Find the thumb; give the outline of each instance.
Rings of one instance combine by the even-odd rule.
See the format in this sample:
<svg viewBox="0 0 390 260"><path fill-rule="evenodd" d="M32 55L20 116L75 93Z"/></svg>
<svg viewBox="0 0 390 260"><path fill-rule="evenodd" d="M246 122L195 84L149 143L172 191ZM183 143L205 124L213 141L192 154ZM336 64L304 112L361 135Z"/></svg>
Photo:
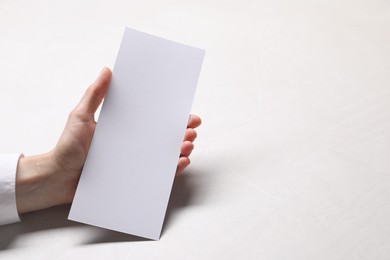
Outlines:
<svg viewBox="0 0 390 260"><path fill-rule="evenodd" d="M104 68L101 72L96 81L89 86L75 110L80 113L95 113L95 112L101 103L107 92L111 78L112 74L111 70L108 68Z"/></svg>

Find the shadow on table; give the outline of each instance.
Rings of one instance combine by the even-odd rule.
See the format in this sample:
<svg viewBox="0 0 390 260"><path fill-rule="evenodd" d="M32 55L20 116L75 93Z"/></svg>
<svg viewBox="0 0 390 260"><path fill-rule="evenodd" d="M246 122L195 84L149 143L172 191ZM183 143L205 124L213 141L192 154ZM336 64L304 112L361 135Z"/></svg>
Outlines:
<svg viewBox="0 0 390 260"><path fill-rule="evenodd" d="M171 194L166 213L161 235L162 238L165 233L174 222L176 213L186 207L194 206L200 202L202 197L205 196L204 187L201 183L201 177L196 173L191 170L187 170L187 172L183 174L176 177L172 189Z"/></svg>
<svg viewBox="0 0 390 260"><path fill-rule="evenodd" d="M77 223L67 220L67 214L69 210L70 205L65 205L63 206L55 207L26 214L22 215L22 222L3 226L0 226L0 250L4 250L9 249L13 241L20 235L32 233L40 231L53 229L74 226L81 225Z"/></svg>
<svg viewBox="0 0 390 260"><path fill-rule="evenodd" d="M203 190L202 194L199 193L201 184L200 180L200 176L191 170L187 170L186 173L176 177L173 185L164 221L161 234L161 237L163 237L166 230L168 230L170 225L174 223L176 212L177 212L188 206L191 206L198 203L201 201L201 197L205 195L204 190ZM110 242L139 241L154 241L152 240L117 232L101 229L106 233L100 237L95 237L97 238L93 240L85 244L105 243Z"/></svg>
<svg viewBox="0 0 390 260"><path fill-rule="evenodd" d="M71 221L67 219L70 207L70 205L64 205L47 209L25 214L22 217L22 222L3 226L0 226L0 251L10 249L12 248L12 242L20 236L42 231L55 229L75 227L82 227L86 225L77 222ZM187 174L189 173L176 177L172 190L163 228L162 236L172 223L173 223L175 212L186 206L190 205L193 201L194 196L197 197L197 189L194 174ZM151 241L151 240L127 234L104 229L91 227L95 230L93 233L94 237L91 241L87 241L83 244L93 244L101 243L124 242Z"/></svg>

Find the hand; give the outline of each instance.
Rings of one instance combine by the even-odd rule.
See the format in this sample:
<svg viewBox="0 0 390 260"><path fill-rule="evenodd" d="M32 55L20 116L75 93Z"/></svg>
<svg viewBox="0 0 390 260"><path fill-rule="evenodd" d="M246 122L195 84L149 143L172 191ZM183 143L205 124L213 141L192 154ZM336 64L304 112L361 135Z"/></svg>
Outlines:
<svg viewBox="0 0 390 260"><path fill-rule="evenodd" d="M53 206L72 202L76 188L88 151L96 124L94 117L95 112L103 100L108 89L112 73L108 68L104 68L96 81L89 87L79 103L69 116L64 130L55 148L51 151L45 154L23 158L19 160L16 178L16 195L18 212L23 213ZM189 157L194 147L193 142L198 135L194 129L201 124L201 119L197 116L191 115L189 119L183 142L181 148L181 152L177 167L176 174L180 174L190 163Z"/></svg>

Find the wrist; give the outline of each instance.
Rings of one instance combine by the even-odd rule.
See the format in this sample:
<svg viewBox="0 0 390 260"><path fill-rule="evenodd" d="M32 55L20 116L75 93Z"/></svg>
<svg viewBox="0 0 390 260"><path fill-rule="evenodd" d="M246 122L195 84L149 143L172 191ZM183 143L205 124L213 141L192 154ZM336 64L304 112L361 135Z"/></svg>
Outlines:
<svg viewBox="0 0 390 260"><path fill-rule="evenodd" d="M16 197L17 209L20 214L45 208L55 205L58 198L49 192L52 188L53 178L58 168L52 158L51 153L46 153L44 154L28 157L24 157L19 159L16 175Z"/></svg>

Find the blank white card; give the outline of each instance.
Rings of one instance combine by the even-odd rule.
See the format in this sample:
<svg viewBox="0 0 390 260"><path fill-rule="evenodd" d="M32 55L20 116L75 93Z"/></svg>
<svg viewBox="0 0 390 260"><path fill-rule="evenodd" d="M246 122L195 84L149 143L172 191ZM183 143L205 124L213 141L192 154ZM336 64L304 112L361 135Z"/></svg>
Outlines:
<svg viewBox="0 0 390 260"><path fill-rule="evenodd" d="M159 239L180 153L180 149L189 116L204 55L203 50L181 44L127 28L125 31L114 68L112 80L102 108L98 122L70 212L68 219L155 240Z"/></svg>

